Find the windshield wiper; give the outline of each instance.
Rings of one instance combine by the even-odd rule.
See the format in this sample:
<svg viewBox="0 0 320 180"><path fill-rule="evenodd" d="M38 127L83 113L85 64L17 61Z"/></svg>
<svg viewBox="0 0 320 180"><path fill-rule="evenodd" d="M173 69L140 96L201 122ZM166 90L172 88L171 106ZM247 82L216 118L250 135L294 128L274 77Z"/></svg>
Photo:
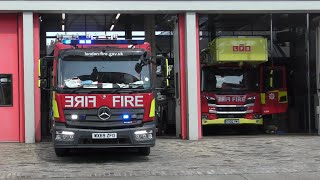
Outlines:
<svg viewBox="0 0 320 180"><path fill-rule="evenodd" d="M129 93L136 92L134 90L130 89L116 88L118 89L114 89L111 93L115 93L119 92L124 93Z"/></svg>

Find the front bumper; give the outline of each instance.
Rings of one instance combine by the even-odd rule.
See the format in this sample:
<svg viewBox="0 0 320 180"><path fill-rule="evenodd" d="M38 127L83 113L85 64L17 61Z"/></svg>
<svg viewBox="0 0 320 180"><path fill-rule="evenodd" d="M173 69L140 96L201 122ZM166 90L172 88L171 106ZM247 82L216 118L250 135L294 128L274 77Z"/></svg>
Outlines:
<svg viewBox="0 0 320 180"><path fill-rule="evenodd" d="M258 119L254 119L238 118L220 118L212 120L206 119L202 119L202 125L244 125L248 124L255 125L263 125L263 120L262 118ZM233 123L226 123L226 120L236 120L237 123L231 124Z"/></svg>
<svg viewBox="0 0 320 180"><path fill-rule="evenodd" d="M130 128L120 129L104 130L88 129L68 128L63 124L56 125L53 129L53 140L55 148L102 148L125 147L151 147L155 146L156 129L154 124L150 125L146 125L142 127ZM136 140L135 137L134 132L141 130L151 130L153 131L152 135L153 139L143 140ZM66 131L75 133L72 140L65 141L57 140L55 139L57 131ZM117 139L92 139L92 133L117 133Z"/></svg>

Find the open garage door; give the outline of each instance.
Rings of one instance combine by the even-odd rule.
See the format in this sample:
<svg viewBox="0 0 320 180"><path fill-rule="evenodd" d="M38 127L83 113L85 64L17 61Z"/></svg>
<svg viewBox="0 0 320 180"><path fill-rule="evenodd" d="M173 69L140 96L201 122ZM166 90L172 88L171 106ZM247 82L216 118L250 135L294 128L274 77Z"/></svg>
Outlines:
<svg viewBox="0 0 320 180"><path fill-rule="evenodd" d="M158 129L163 129L166 134L174 135L176 131L176 122L176 109L180 110L176 105L176 92L175 87L179 82L179 61L175 61L179 56L179 48L178 50L179 41L177 21L177 16L173 14L119 14L65 14L41 14L41 56L54 56L54 47L59 41L58 37L64 36L77 37L84 36L98 38L103 37L121 41L126 40L133 40L142 41L150 43L152 57L159 69L162 65L166 70L166 77L152 69L150 80L152 82L154 77L157 81L151 83L156 88L153 92L156 97L160 93L161 97L156 100L156 119ZM51 121L54 115L52 102L53 92L42 90L42 104L41 108L42 114L42 134L45 136L50 136ZM164 65L160 60L159 56L165 59ZM50 69L47 71L55 71L55 69ZM180 134L179 130L177 128L177 134Z"/></svg>
<svg viewBox="0 0 320 180"><path fill-rule="evenodd" d="M309 23L309 14L264 14L217 14L201 15L199 21L200 37L201 75L202 101L201 105L202 111L202 124L210 132L220 132L224 133L229 129L234 130L239 129L246 133L254 130L258 127L264 127L262 132L281 133L311 133L315 131L315 123L313 98L315 83L314 77L316 69L312 66L315 62L314 56L310 50L312 35Z"/></svg>

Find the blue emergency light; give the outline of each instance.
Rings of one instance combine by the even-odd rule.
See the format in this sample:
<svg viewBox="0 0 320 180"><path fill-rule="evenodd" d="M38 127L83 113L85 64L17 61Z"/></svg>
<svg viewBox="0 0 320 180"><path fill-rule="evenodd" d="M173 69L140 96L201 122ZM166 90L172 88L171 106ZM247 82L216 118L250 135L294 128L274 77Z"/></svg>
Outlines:
<svg viewBox="0 0 320 180"><path fill-rule="evenodd" d="M88 39L80 39L76 40L62 40L62 43L65 44L75 45L80 44L130 44L135 45L144 44L144 40L100 40L92 39L94 40Z"/></svg>
<svg viewBox="0 0 320 180"><path fill-rule="evenodd" d="M130 118L131 117L127 114L123 114L125 115L122 115L122 119L125 120L129 120Z"/></svg>
<svg viewBox="0 0 320 180"><path fill-rule="evenodd" d="M71 40L63 40L63 44L71 44Z"/></svg>

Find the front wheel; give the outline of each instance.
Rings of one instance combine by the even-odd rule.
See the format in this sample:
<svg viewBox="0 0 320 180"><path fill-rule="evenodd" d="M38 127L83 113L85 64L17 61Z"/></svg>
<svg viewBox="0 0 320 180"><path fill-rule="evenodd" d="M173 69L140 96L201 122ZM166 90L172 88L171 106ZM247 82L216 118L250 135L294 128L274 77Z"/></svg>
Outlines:
<svg viewBox="0 0 320 180"><path fill-rule="evenodd" d="M150 147L141 147L143 148L139 148L138 151L140 155L144 156L148 156L150 153Z"/></svg>
<svg viewBox="0 0 320 180"><path fill-rule="evenodd" d="M67 156L69 152L69 149L63 148L55 148L55 152L56 156L61 157Z"/></svg>

